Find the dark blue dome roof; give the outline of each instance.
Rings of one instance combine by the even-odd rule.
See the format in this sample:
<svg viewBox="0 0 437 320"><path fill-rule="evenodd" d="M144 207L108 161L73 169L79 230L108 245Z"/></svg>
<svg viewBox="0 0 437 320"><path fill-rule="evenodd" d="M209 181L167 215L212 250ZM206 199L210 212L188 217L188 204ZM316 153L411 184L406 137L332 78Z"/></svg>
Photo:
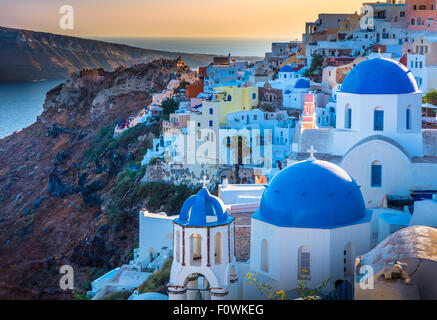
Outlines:
<svg viewBox="0 0 437 320"><path fill-rule="evenodd" d="M258 220L281 227L288 227L322 229L329 229L357 223L366 217L366 211L363 197L358 185L343 169L329 162L316 160L299 162L279 172L273 179L263 194L260 207L252 217Z"/></svg>
<svg viewBox="0 0 437 320"><path fill-rule="evenodd" d="M357 94L405 94L418 92L418 89L416 81L410 70L400 63L392 60L381 58L376 58L363 61L353 68L346 77L341 87L341 92Z"/></svg>
<svg viewBox="0 0 437 320"><path fill-rule="evenodd" d="M211 226L225 224L232 222L234 218L229 216L227 211L223 203L219 198L212 195L209 192L206 188L202 188L197 194L190 197L185 201L180 211L179 218L175 219L175 223L185 226L198 227Z"/></svg>
<svg viewBox="0 0 437 320"><path fill-rule="evenodd" d="M292 72L294 71L292 67L288 65L285 65L285 66L281 68L279 72Z"/></svg>
<svg viewBox="0 0 437 320"><path fill-rule="evenodd" d="M297 89L305 89L310 88L310 81L307 79L300 79L296 82L295 87Z"/></svg>

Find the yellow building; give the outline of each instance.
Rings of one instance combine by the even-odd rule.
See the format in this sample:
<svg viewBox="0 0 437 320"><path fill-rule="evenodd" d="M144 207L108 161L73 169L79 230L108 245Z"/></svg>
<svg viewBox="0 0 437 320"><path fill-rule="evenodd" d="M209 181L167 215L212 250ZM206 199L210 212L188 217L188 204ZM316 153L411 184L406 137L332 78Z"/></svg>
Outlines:
<svg viewBox="0 0 437 320"><path fill-rule="evenodd" d="M202 113L210 113L209 107L217 110L218 118L218 125L222 124L225 120L227 114L240 111L250 110L258 105L258 88L249 86L248 87L242 86L243 87L229 86L225 87L218 87L214 89L214 98L210 101L204 101L202 107Z"/></svg>
<svg viewBox="0 0 437 320"><path fill-rule="evenodd" d="M198 145L208 141L217 144L215 145L216 153L211 156L211 158L215 158L218 153L218 147L219 145L216 140L219 134L220 126L225 125L226 115L230 113L250 110L258 105L258 87L244 87L228 86L214 89L212 100L206 100L202 102L202 112L192 115L190 120L194 122L195 130L195 140Z"/></svg>

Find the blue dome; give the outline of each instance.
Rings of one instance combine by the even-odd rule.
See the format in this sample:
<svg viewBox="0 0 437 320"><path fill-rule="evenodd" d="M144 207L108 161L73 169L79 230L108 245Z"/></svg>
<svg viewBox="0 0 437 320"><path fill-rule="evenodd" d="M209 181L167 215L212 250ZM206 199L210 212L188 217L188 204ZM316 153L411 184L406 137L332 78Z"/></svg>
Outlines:
<svg viewBox="0 0 437 320"><path fill-rule="evenodd" d="M228 216L228 213L223 203L219 198L212 196L206 188L202 188L197 195L189 197L184 203L181 209L179 217L174 222L184 226L193 226L198 227L219 225L223 224L227 224L234 220L234 218Z"/></svg>
<svg viewBox="0 0 437 320"><path fill-rule="evenodd" d="M321 229L329 229L357 223L366 217L366 211L363 197L358 185L343 169L329 162L316 160L299 162L279 172L273 179L262 196L260 207L254 214L252 218L281 227L287 227Z"/></svg>
<svg viewBox="0 0 437 320"><path fill-rule="evenodd" d="M392 60L380 58L376 58L374 59L366 60L360 63L351 70L346 77L341 87L341 92L356 94L405 94L418 92L418 89L416 81L410 70L400 63Z"/></svg>
<svg viewBox="0 0 437 320"><path fill-rule="evenodd" d="M279 72L294 72L294 71L292 67L288 65L285 65L285 66L281 68Z"/></svg>
<svg viewBox="0 0 437 320"><path fill-rule="evenodd" d="M300 79L296 82L295 87L297 89L309 89L310 87L310 81L306 79Z"/></svg>

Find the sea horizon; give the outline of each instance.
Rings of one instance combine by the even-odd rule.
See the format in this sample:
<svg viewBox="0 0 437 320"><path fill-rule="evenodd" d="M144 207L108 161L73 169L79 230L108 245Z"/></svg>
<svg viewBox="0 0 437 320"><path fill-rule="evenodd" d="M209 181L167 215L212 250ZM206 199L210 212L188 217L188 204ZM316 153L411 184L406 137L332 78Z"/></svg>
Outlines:
<svg viewBox="0 0 437 320"><path fill-rule="evenodd" d="M90 36L84 38L127 45L144 49L194 54L229 55L236 56L258 57L263 58L266 52L270 52L272 42L287 42L297 40L290 38L266 38L222 37L211 38L203 37L102 37Z"/></svg>

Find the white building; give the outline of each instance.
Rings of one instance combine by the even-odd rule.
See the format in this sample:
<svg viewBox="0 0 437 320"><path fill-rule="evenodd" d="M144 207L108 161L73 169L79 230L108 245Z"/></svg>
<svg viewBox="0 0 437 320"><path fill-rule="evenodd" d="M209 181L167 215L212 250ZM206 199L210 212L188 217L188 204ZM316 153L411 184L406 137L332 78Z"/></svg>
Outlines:
<svg viewBox="0 0 437 320"><path fill-rule="evenodd" d="M248 145L252 151L252 156L257 151L259 156L264 156L266 152L271 152L273 163L281 162L287 158L291 151L292 139L294 135L295 119L288 116L287 111L271 112L264 112L258 109L230 113L226 115L226 125L221 127L221 129L226 129L229 134L230 140L223 139L220 149L220 159L225 163L236 163L236 154L237 148L235 139L231 136L237 135L244 136L248 142ZM249 148L243 155L243 164L250 164L249 153ZM253 162L254 165L262 164ZM270 146L272 150L267 150ZM271 134L266 130L270 130Z"/></svg>
<svg viewBox="0 0 437 320"><path fill-rule="evenodd" d="M293 140L293 150L289 163L304 159L310 146L314 145L318 153L318 158L326 159L339 165L354 177L361 187L367 207L372 208L381 207L384 199L387 195L406 196L417 190L437 190L437 130L421 130L421 94L410 71L399 63L388 59L376 58L361 62L349 73L337 95L336 118L336 128L296 130Z"/></svg>

